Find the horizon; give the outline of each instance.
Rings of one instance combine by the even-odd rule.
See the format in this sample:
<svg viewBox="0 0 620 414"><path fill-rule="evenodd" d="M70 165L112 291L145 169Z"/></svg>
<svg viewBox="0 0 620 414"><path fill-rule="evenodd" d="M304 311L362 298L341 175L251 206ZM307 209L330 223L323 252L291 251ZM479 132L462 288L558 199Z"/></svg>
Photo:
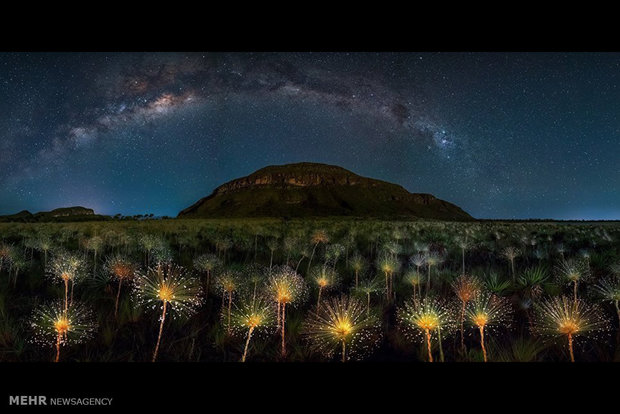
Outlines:
<svg viewBox="0 0 620 414"><path fill-rule="evenodd" d="M173 216L212 192L217 186L268 166L312 161L339 166L360 175L397 184L414 193L427 193L454 204L480 220L620 220L620 176L617 159L620 130L615 116L620 110L620 53L52 53L43 53L0 53L0 84L2 112L0 139L0 215L11 215L21 211L40 212L68 206L83 206L104 214Z"/></svg>

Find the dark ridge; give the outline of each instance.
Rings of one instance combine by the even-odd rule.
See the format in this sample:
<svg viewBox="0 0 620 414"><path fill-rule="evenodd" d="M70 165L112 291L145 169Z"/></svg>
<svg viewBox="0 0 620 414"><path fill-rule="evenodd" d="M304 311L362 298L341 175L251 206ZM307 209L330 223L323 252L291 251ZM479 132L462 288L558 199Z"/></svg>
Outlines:
<svg viewBox="0 0 620 414"><path fill-rule="evenodd" d="M0 222L51 222L74 221L99 220L104 220L108 218L107 216L97 215L95 214L93 209L78 206L58 208L48 212L40 212L33 214L26 210L20 212L12 215L8 215L0 216Z"/></svg>
<svg viewBox="0 0 620 414"><path fill-rule="evenodd" d="M216 188L213 193L180 212L178 218L285 217L283 218L341 216L387 218L454 220L474 220L471 216L455 205L437 198L430 194L410 193L400 185L357 175L341 167L324 164L303 162L299 163L264 167L249 175L226 183Z"/></svg>

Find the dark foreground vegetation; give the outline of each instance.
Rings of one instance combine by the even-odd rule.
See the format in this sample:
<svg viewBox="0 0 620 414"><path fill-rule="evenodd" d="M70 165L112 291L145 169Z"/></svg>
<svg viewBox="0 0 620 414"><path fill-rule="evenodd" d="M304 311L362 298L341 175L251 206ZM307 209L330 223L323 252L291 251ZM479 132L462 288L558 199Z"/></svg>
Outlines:
<svg viewBox="0 0 620 414"><path fill-rule="evenodd" d="M620 290L620 223L543 223L379 221L347 219L293 220L178 220L59 223L0 223L0 361L349 361L620 361L618 330Z"/></svg>

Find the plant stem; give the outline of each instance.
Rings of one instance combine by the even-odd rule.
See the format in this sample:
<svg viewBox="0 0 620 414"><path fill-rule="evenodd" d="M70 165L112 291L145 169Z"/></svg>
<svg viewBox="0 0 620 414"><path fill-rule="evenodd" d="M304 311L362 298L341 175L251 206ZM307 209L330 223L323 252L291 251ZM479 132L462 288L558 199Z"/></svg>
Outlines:
<svg viewBox="0 0 620 414"><path fill-rule="evenodd" d="M390 293L389 286L389 284L388 273L386 270L385 274L386 288L386 297L389 302Z"/></svg>
<svg viewBox="0 0 620 414"><path fill-rule="evenodd" d="M189 359L190 361L193 354L195 343L195 338L192 338L191 346L190 349L188 357L188 361Z"/></svg>
<svg viewBox="0 0 620 414"><path fill-rule="evenodd" d="M441 362L445 362L444 360L444 356L442 344L441 332L441 328L439 326L438 328L438 339L439 343L440 359Z"/></svg>
<svg viewBox="0 0 620 414"><path fill-rule="evenodd" d="M74 283L74 281L72 278L71 283L71 291L69 305L71 306L73 302Z"/></svg>
<svg viewBox="0 0 620 414"><path fill-rule="evenodd" d="M614 301L615 306L617 313L619 323L620 321L620 311L619 302L617 299L616 301ZM620 325L616 336L616 344L619 344L620 342Z"/></svg>
<svg viewBox="0 0 620 414"><path fill-rule="evenodd" d="M205 301L207 300L210 286L210 270L207 270L207 280L205 292Z"/></svg>
<svg viewBox="0 0 620 414"><path fill-rule="evenodd" d="M254 328L254 326L251 326L248 332L248 333L245 345L244 351L241 362L245 362L249 344Z"/></svg>
<svg viewBox="0 0 620 414"><path fill-rule="evenodd" d="M466 304L466 302L462 300L462 304L460 316L460 330L461 344L461 348L463 352L465 351L464 336L464 316Z"/></svg>
<svg viewBox="0 0 620 414"><path fill-rule="evenodd" d="M152 360L152 362L155 362L158 352L162 335L165 318L166 317L167 301L164 301L163 306L163 311L160 326L157 343L154 352Z"/></svg>
<svg viewBox="0 0 620 414"><path fill-rule="evenodd" d="M271 250L270 263L270 268L269 266L270 272L272 268L273 258L274 250Z"/></svg>
<svg viewBox="0 0 620 414"><path fill-rule="evenodd" d="M115 314L114 312L115 319L117 319L118 309L118 307L120 295L122 283L122 279L119 279L118 289L117 294L115 305Z"/></svg>
<svg viewBox="0 0 620 414"><path fill-rule="evenodd" d="M286 303L282 303L282 314L281 319L282 323L281 330L281 354L283 358L286 356L285 334L285 309Z"/></svg>
<svg viewBox="0 0 620 414"><path fill-rule="evenodd" d="M574 283L573 289L574 293L574 304L576 307L577 303L577 280L576 280L572 283Z"/></svg>
<svg viewBox="0 0 620 414"><path fill-rule="evenodd" d="M64 309L65 313L67 312L68 308L68 279L65 279L64 284L65 282L65 304Z"/></svg>
<svg viewBox="0 0 620 414"><path fill-rule="evenodd" d="M346 345L345 340L342 340L342 361L343 363L346 362Z"/></svg>
<svg viewBox="0 0 620 414"><path fill-rule="evenodd" d="M317 242L314 246L312 252L312 253L309 260L307 270L307 274L309 273L310 267L313 257L315 253L316 247L317 247L319 243Z"/></svg>
<svg viewBox="0 0 620 414"><path fill-rule="evenodd" d="M479 329L481 337L480 342L481 340L481 345L483 353L484 362L487 362L487 354L484 342L484 326L479 326Z"/></svg>
<svg viewBox="0 0 620 414"><path fill-rule="evenodd" d="M232 291L229 291L228 304L228 320L227 331L230 336L231 330L231 313L232 295Z"/></svg>
<svg viewBox="0 0 620 414"><path fill-rule="evenodd" d="M431 337L429 329L425 329L426 340L427 344L428 358L429 362L433 363L433 359L431 349Z"/></svg>
<svg viewBox="0 0 620 414"><path fill-rule="evenodd" d="M430 286L431 270L432 265L429 265L428 268L427 284L426 288L425 297L429 297L428 296L430 290Z"/></svg>
<svg viewBox="0 0 620 414"><path fill-rule="evenodd" d="M56 355L54 363L55 362L59 362L60 350L61 334L59 331L57 335L56 348Z"/></svg>
<svg viewBox="0 0 620 414"><path fill-rule="evenodd" d="M573 340L571 332L570 334L569 332L568 337L569 352L570 354L571 362L575 362L573 350Z"/></svg>
<svg viewBox="0 0 620 414"><path fill-rule="evenodd" d="M298 269L301 263L305 257L305 256L302 255L301 259L298 262L296 266L295 271L297 274L298 270Z"/></svg>

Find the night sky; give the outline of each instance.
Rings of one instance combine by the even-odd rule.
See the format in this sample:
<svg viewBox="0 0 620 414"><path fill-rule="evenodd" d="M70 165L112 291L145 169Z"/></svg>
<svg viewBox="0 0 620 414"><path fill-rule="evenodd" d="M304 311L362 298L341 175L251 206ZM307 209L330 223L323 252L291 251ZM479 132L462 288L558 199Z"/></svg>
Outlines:
<svg viewBox="0 0 620 414"><path fill-rule="evenodd" d="M620 54L604 53L78 53L0 53L0 214L12 214L24 209L34 212L75 205L93 208L98 214L149 214L174 216L221 184L269 165L308 161L335 164L365 176L401 184L410 192L425 192L454 203L477 218L620 219Z"/></svg>

